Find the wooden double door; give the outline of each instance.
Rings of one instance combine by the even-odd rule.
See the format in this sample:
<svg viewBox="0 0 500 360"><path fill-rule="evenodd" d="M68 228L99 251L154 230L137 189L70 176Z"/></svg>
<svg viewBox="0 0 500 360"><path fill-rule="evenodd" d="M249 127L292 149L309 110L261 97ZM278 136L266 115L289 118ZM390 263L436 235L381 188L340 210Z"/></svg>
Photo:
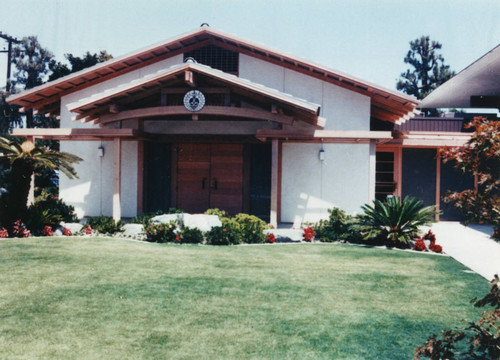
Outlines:
<svg viewBox="0 0 500 360"><path fill-rule="evenodd" d="M188 143L177 145L177 207L191 213L200 213L210 208L221 208L232 215L243 211L243 185L244 181L243 160L243 144L207 144Z"/></svg>

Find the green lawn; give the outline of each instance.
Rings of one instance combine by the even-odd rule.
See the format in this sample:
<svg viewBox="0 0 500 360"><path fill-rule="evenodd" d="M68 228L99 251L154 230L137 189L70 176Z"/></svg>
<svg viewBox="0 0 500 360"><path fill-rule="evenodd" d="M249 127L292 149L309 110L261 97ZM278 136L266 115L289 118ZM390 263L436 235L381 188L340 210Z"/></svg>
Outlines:
<svg viewBox="0 0 500 360"><path fill-rule="evenodd" d="M0 242L0 358L5 359L365 359L411 359L413 350L432 333L460 324L462 318L479 319L480 310L469 305L470 298L486 294L489 289L488 282L477 275L466 272L463 266L446 257L397 251L332 244L274 245L221 247L149 244L118 239L76 238L11 239Z"/></svg>

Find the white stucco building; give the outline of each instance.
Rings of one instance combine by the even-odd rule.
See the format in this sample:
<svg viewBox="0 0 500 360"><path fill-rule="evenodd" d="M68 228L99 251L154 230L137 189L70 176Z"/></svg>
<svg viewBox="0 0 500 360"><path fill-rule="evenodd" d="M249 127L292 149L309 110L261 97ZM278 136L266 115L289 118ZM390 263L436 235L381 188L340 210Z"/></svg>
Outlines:
<svg viewBox="0 0 500 360"><path fill-rule="evenodd" d="M338 207L350 213L358 212L361 205L388 194L402 195L402 147L438 148L443 145L463 144L463 137L430 139L423 145L418 143L424 135L393 134L393 127L410 119L416 112L417 100L395 91L389 90L330 69L204 26L191 32L78 72L10 97L9 101L28 109L60 115L61 129L16 129L16 135L61 140L61 150L73 153L85 159L76 168L80 178L76 180L60 179L60 197L75 208L79 216L112 215L116 218L131 217L141 213L177 207L189 212L198 212L217 207L232 213L245 212L257 215L275 224L312 222L327 217L329 208Z"/></svg>

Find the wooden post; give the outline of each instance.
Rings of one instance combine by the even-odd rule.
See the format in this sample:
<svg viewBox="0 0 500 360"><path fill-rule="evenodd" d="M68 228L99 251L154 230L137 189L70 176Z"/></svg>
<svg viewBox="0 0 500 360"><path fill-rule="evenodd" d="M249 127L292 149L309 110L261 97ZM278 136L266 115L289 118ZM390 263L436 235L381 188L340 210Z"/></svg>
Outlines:
<svg viewBox="0 0 500 360"><path fill-rule="evenodd" d="M402 147L398 147L394 152L394 180L396 184L396 190L394 195L400 197L402 197Z"/></svg>
<svg viewBox="0 0 500 360"><path fill-rule="evenodd" d="M374 140L370 140L369 149L369 190L368 188L369 199L368 199L370 203L375 199L376 167L376 144Z"/></svg>
<svg viewBox="0 0 500 360"><path fill-rule="evenodd" d="M35 197L34 193L35 189L35 175L34 171L31 175L30 188L28 195L27 205L28 207L32 204L34 203ZM28 136L27 139L27 141L32 142L34 145L35 143L35 138L32 136Z"/></svg>
<svg viewBox="0 0 500 360"><path fill-rule="evenodd" d="M435 202L436 210L435 221L439 221L440 201L440 186L441 166L441 159L440 150L438 147L436 150L436 179Z"/></svg>
<svg viewBox="0 0 500 360"><path fill-rule="evenodd" d="M116 222L121 219L121 154L122 146L120 137L114 137L114 165L113 196L113 218Z"/></svg>
<svg viewBox="0 0 500 360"><path fill-rule="evenodd" d="M279 144L278 139L272 139L272 158L271 181L271 207L270 222L272 226L277 227L279 219L278 218L278 190L279 186L278 182L279 178Z"/></svg>
<svg viewBox="0 0 500 360"><path fill-rule="evenodd" d="M137 215L142 214L143 210L143 204L144 200L143 199L144 177L144 141L141 140L137 142L138 149L137 174Z"/></svg>

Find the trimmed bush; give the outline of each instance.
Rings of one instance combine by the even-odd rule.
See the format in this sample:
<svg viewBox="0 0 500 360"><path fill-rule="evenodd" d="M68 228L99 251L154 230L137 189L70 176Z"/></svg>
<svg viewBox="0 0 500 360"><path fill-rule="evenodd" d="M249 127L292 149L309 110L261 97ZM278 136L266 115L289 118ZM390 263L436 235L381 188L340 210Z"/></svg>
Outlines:
<svg viewBox="0 0 500 360"><path fill-rule="evenodd" d="M170 242L177 242L177 236L176 232L177 226L177 221L172 221L168 223L156 224L149 224L144 226L144 230L147 236L146 241L151 242L165 243Z"/></svg>
<svg viewBox="0 0 500 360"><path fill-rule="evenodd" d="M88 225L95 231L102 234L114 234L123 230L124 221L120 220L116 222L112 217L100 216L96 216L98 217L93 217L88 219L86 223Z"/></svg>
<svg viewBox="0 0 500 360"><path fill-rule="evenodd" d="M187 244L196 244L203 243L204 239L203 234L200 229L194 228L190 228L184 227L180 232L176 238L180 243Z"/></svg>
<svg viewBox="0 0 500 360"><path fill-rule="evenodd" d="M349 223L352 222L352 216L348 215L342 210L336 207L328 210L329 214L329 218L326 220L320 220L314 227L316 232L316 236L320 241L325 242L330 242L342 240L346 240L349 236Z"/></svg>
<svg viewBox="0 0 500 360"><path fill-rule="evenodd" d="M242 213L235 215L234 219L240 226L240 235L243 242L248 243L265 243L266 239L266 236L263 231L267 228L267 224L262 220L255 216Z"/></svg>
<svg viewBox="0 0 500 360"><path fill-rule="evenodd" d="M217 208L212 208L214 209L209 209L205 211L205 214L208 215L217 215L222 222L223 217L224 218L226 218L228 217L227 213L223 210L221 210Z"/></svg>
<svg viewBox="0 0 500 360"><path fill-rule="evenodd" d="M233 245L240 244L241 240L238 232L230 228L223 226L213 227L206 235L206 241L207 245Z"/></svg>

